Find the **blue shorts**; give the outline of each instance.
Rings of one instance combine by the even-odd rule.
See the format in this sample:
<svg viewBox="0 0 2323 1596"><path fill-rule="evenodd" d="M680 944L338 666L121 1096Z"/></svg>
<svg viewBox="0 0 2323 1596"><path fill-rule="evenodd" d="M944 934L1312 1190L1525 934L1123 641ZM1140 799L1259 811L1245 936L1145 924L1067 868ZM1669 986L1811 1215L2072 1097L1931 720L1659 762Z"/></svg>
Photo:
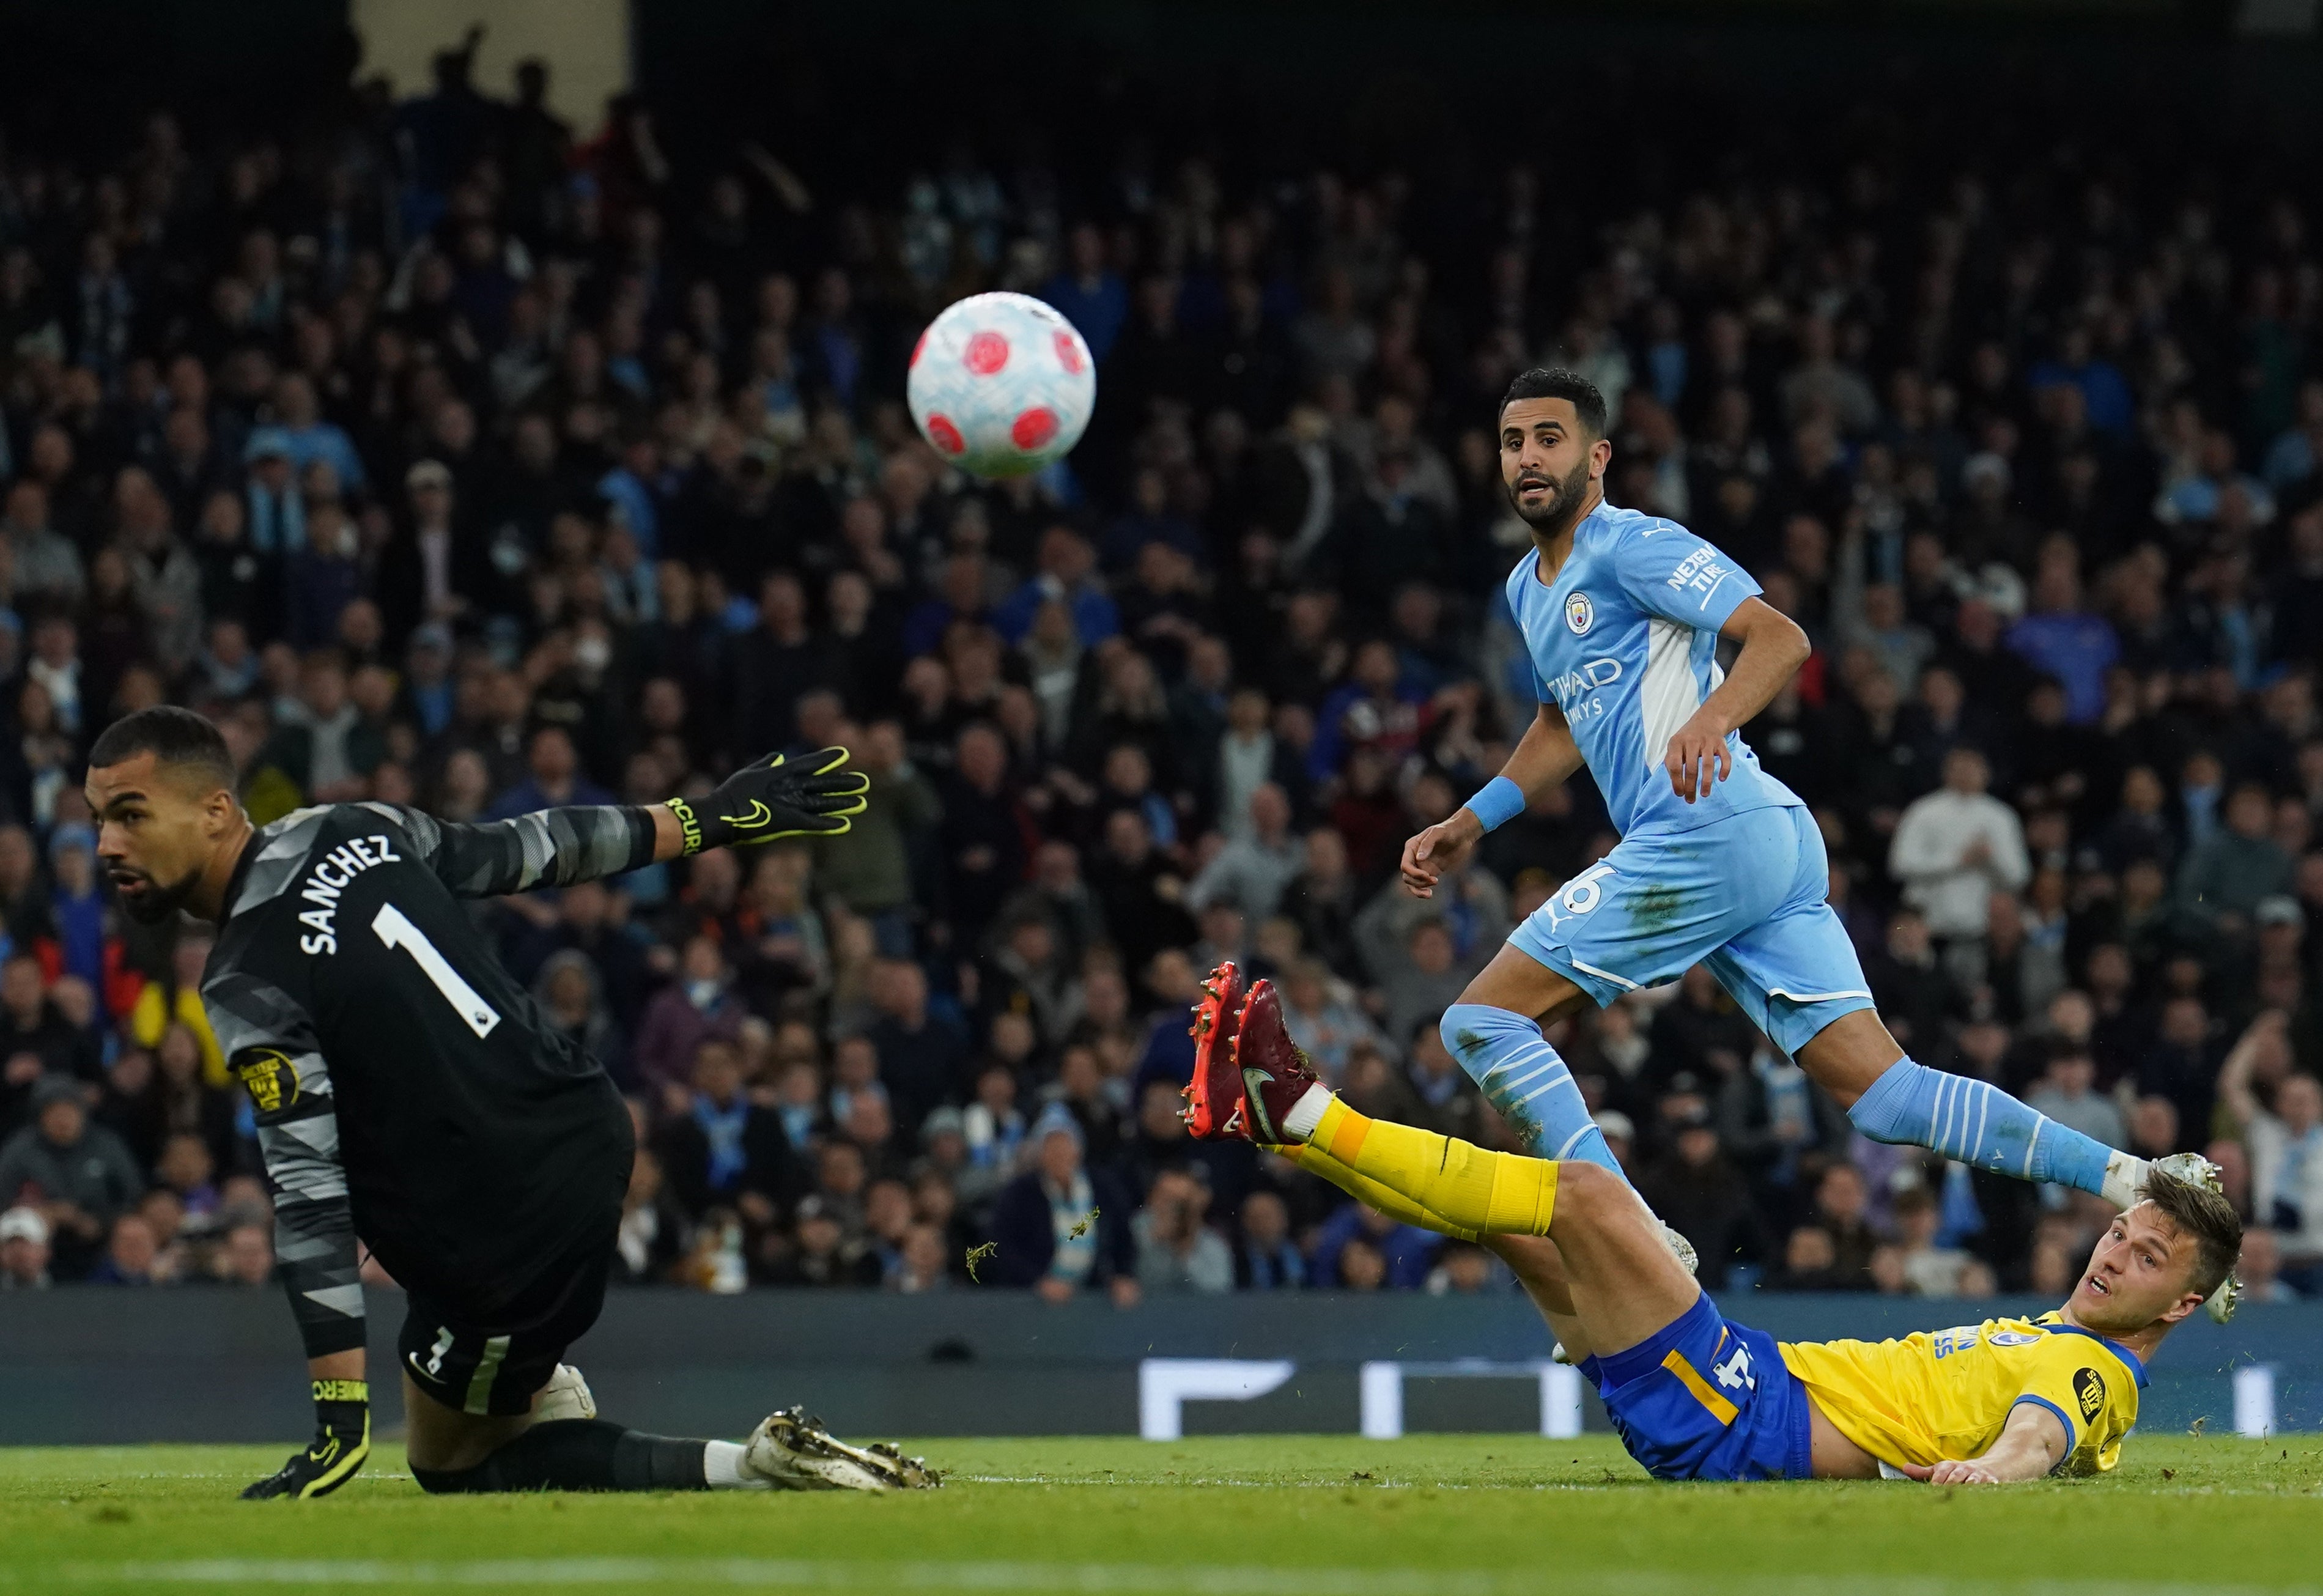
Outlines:
<svg viewBox="0 0 2323 1596"><path fill-rule="evenodd" d="M1580 1371L1595 1384L1617 1433L1631 1455L1658 1480L1728 1481L1812 1478L1811 1415L1804 1387L1786 1366L1772 1335L1723 1319L1706 1292L1683 1316L1636 1347L1582 1361Z"/></svg>
<svg viewBox="0 0 2323 1596"><path fill-rule="evenodd" d="M1828 859L1819 830L1804 807L1781 806L1746 811L1685 832L1625 838L1606 858L1566 884L1510 934L1510 944L1579 985L1602 1007L1630 992L1674 981L1695 963L1703 963L1776 1047L1791 1055L1841 1014L1874 1005L1856 950L1828 902Z"/></svg>

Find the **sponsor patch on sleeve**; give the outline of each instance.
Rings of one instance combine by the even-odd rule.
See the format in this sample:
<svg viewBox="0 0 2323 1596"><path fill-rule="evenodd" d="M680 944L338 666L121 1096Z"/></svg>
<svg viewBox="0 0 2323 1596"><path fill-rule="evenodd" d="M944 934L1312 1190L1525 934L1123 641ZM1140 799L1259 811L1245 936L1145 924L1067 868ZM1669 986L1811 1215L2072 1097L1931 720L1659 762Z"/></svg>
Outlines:
<svg viewBox="0 0 2323 1596"><path fill-rule="evenodd" d="M2080 1415L2085 1422L2094 1421L2106 1406L2107 1393L2103 1377L2094 1368L2083 1367L2073 1375L2072 1384Z"/></svg>
<svg viewBox="0 0 2323 1596"><path fill-rule="evenodd" d="M297 1068L287 1055L272 1047L253 1047L242 1050L231 1059L231 1067L245 1088L257 1112L271 1114L298 1100L300 1092Z"/></svg>

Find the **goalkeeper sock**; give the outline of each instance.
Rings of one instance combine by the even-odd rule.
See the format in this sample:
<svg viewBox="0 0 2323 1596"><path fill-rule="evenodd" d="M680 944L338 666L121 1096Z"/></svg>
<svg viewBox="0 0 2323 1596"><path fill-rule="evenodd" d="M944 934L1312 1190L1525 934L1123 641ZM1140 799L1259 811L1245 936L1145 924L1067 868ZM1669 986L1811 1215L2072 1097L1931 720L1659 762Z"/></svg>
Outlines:
<svg viewBox="0 0 2323 1596"><path fill-rule="evenodd" d="M429 1493L467 1493L554 1491L629 1491L705 1490L710 1487L706 1448L718 1443L645 1435L604 1419L570 1419L537 1424L470 1469L460 1471L412 1470L414 1479Z"/></svg>
<svg viewBox="0 0 2323 1596"><path fill-rule="evenodd" d="M1473 1233L1547 1234L1554 1211L1558 1166L1555 1162L1484 1150L1463 1141L1361 1114L1333 1096L1308 1139L1336 1162L1403 1197L1452 1226Z"/></svg>
<svg viewBox="0 0 2323 1596"><path fill-rule="evenodd" d="M1988 1083L1928 1069L1906 1057L1889 1067L1847 1112L1851 1122L1867 1138L1882 1142L1916 1144L1971 1166L2034 1182L2064 1184L2127 1207L2145 1170L2145 1163L2050 1119Z"/></svg>
<svg viewBox="0 0 2323 1596"><path fill-rule="evenodd" d="M1446 1009L1439 1027L1443 1042L1532 1155L1544 1160L1575 1160L1594 1163L1627 1179L1593 1119L1567 1066L1534 1021L1513 1012L1486 1004L1455 1004Z"/></svg>
<svg viewBox="0 0 2323 1596"><path fill-rule="evenodd" d="M748 1449L744 1444L712 1439L702 1445L702 1464L706 1483L712 1490L730 1489L771 1490L774 1482L762 1479L745 1478L739 1468Z"/></svg>

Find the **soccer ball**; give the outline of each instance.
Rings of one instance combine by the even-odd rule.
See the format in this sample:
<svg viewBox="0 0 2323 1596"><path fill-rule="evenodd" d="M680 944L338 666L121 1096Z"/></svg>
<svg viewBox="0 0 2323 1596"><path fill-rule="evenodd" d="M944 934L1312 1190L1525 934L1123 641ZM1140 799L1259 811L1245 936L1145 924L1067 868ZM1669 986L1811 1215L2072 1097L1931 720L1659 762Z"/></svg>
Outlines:
<svg viewBox="0 0 2323 1596"><path fill-rule="evenodd" d="M907 385L908 407L922 435L940 454L966 472L978 477L1007 477L1034 472L1067 454L1079 439L1093 410L1096 385L1093 359L1084 340L1065 316L1039 299L1011 292L990 292L958 301L941 312L922 335L911 359Z"/></svg>

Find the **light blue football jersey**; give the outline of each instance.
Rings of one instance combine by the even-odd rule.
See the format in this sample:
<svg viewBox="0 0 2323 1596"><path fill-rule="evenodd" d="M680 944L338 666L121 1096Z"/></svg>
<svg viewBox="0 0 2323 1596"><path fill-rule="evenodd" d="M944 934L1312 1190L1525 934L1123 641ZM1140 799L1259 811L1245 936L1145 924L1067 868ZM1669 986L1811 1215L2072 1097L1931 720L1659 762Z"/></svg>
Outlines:
<svg viewBox="0 0 2323 1596"><path fill-rule="evenodd" d="M1731 558L1668 519L1602 505L1579 523L1571 555L1550 584L1538 580L1538 550L1525 555L1508 579L1507 596L1529 652L1538 699L1561 708L1616 827L1625 838L1685 831L1748 810L1803 804L1798 796L1764 771L1739 732L1728 734L1733 769L1707 796L1690 805L1675 793L1663 762L1671 738L1723 678L1715 658L1718 630L1740 603L1762 590Z"/></svg>

